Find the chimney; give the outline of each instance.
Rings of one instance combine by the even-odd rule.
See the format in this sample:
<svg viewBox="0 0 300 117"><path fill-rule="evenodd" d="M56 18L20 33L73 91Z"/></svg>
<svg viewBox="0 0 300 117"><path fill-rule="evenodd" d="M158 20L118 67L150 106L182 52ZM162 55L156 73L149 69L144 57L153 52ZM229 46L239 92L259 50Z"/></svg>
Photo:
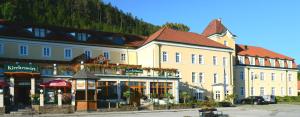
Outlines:
<svg viewBox="0 0 300 117"><path fill-rule="evenodd" d="M216 19L221 22L222 19L220 18Z"/></svg>
<svg viewBox="0 0 300 117"><path fill-rule="evenodd" d="M246 44L245 46L245 50L248 50L248 46Z"/></svg>

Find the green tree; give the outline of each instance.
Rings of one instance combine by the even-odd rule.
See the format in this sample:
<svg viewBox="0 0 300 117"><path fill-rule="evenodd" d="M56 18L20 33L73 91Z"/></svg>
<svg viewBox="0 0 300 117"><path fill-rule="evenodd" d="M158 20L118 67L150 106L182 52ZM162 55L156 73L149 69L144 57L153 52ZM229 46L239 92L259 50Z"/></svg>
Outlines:
<svg viewBox="0 0 300 117"><path fill-rule="evenodd" d="M162 26L165 27L166 27L176 30L188 32L190 29L187 25L179 23L171 23L168 22Z"/></svg>
<svg viewBox="0 0 300 117"><path fill-rule="evenodd" d="M186 101L192 97L190 93L186 91L182 91L180 94L180 97L183 98L184 103L186 103Z"/></svg>

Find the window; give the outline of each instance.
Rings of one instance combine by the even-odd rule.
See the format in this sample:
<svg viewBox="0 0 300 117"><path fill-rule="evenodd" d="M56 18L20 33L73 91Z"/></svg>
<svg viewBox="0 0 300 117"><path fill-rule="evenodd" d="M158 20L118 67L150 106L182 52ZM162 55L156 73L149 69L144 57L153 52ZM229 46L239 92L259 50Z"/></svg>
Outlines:
<svg viewBox="0 0 300 117"><path fill-rule="evenodd" d="M244 56L238 56L238 60L239 64L244 64Z"/></svg>
<svg viewBox="0 0 300 117"><path fill-rule="evenodd" d="M213 56L213 65L217 65L217 57L215 56Z"/></svg>
<svg viewBox="0 0 300 117"><path fill-rule="evenodd" d="M0 54L3 54L4 52L4 44L0 42Z"/></svg>
<svg viewBox="0 0 300 117"><path fill-rule="evenodd" d="M71 59L72 57L72 49L66 48L64 51L64 58L67 59Z"/></svg>
<svg viewBox="0 0 300 117"><path fill-rule="evenodd" d="M44 46L43 50L42 54L43 52L43 57L50 57L51 55L51 49L49 47L45 47Z"/></svg>
<svg viewBox="0 0 300 117"><path fill-rule="evenodd" d="M244 80L244 71L241 71L240 74L240 80Z"/></svg>
<svg viewBox="0 0 300 117"><path fill-rule="evenodd" d="M125 53L121 53L121 61L126 61L126 54Z"/></svg>
<svg viewBox="0 0 300 117"><path fill-rule="evenodd" d="M240 95L244 95L244 87L240 87Z"/></svg>
<svg viewBox="0 0 300 117"><path fill-rule="evenodd" d="M28 54L28 46L26 45L20 45L19 48L19 54L22 56L27 56Z"/></svg>
<svg viewBox="0 0 300 117"><path fill-rule="evenodd" d="M203 83L204 81L204 75L201 71L199 74L199 83Z"/></svg>
<svg viewBox="0 0 300 117"><path fill-rule="evenodd" d="M254 87L251 87L251 96L254 96Z"/></svg>
<svg viewBox="0 0 300 117"><path fill-rule="evenodd" d="M291 81L292 81L292 74L288 74L288 80Z"/></svg>
<svg viewBox="0 0 300 117"><path fill-rule="evenodd" d="M264 80L264 73L262 72L260 72L260 80Z"/></svg>
<svg viewBox="0 0 300 117"><path fill-rule="evenodd" d="M293 95L292 94L292 88L290 87L288 88L289 96Z"/></svg>
<svg viewBox="0 0 300 117"><path fill-rule="evenodd" d="M284 67L284 60L278 60L280 67Z"/></svg>
<svg viewBox="0 0 300 117"><path fill-rule="evenodd" d="M76 33L76 36L77 40L82 41L86 41L87 39L87 34L85 33Z"/></svg>
<svg viewBox="0 0 300 117"><path fill-rule="evenodd" d="M167 58L168 60L167 56L168 58L167 52L163 51L163 57L162 55L163 59L162 57L163 62L167 62Z"/></svg>
<svg viewBox="0 0 300 117"><path fill-rule="evenodd" d="M254 80L255 77L254 72L251 72L251 80Z"/></svg>
<svg viewBox="0 0 300 117"><path fill-rule="evenodd" d="M199 64L204 64L204 59L203 55L199 55Z"/></svg>
<svg viewBox="0 0 300 117"><path fill-rule="evenodd" d="M260 96L263 96L264 94L264 87L260 87Z"/></svg>
<svg viewBox="0 0 300 117"><path fill-rule="evenodd" d="M271 95L275 95L275 87L272 87L271 90Z"/></svg>
<svg viewBox="0 0 300 117"><path fill-rule="evenodd" d="M181 78L181 74L180 71L177 71L176 73L176 77Z"/></svg>
<svg viewBox="0 0 300 117"><path fill-rule="evenodd" d="M106 52L103 52L103 55L106 60L109 60L110 58L109 52L108 51L104 51Z"/></svg>
<svg viewBox="0 0 300 117"><path fill-rule="evenodd" d="M274 81L275 79L275 73L271 73L271 80Z"/></svg>
<svg viewBox="0 0 300 117"><path fill-rule="evenodd" d="M192 72L192 81L194 84L195 80L195 72Z"/></svg>
<svg viewBox="0 0 300 117"><path fill-rule="evenodd" d="M288 67L288 68L292 68L292 61L287 61Z"/></svg>
<svg viewBox="0 0 300 117"><path fill-rule="evenodd" d="M203 100L203 93L201 92L196 92L195 95L197 100Z"/></svg>
<svg viewBox="0 0 300 117"><path fill-rule="evenodd" d="M264 66L265 65L264 62L264 58L260 58L258 59L259 61L260 66Z"/></svg>
<svg viewBox="0 0 300 117"><path fill-rule="evenodd" d="M228 46L228 43L225 39L224 44L226 46Z"/></svg>
<svg viewBox="0 0 300 117"><path fill-rule="evenodd" d="M225 57L223 57L223 66L227 66L227 58Z"/></svg>
<svg viewBox="0 0 300 117"><path fill-rule="evenodd" d="M176 52L175 55L176 64L177 62L178 64L181 60L181 56L180 53Z"/></svg>
<svg viewBox="0 0 300 117"><path fill-rule="evenodd" d="M92 55L90 50L85 50L84 52L86 60L87 59L91 59Z"/></svg>
<svg viewBox="0 0 300 117"><path fill-rule="evenodd" d="M213 79L214 77L213 83L216 84L217 82L217 76L218 78L217 73L214 73Z"/></svg>
<svg viewBox="0 0 300 117"><path fill-rule="evenodd" d="M271 66L271 67L275 67L275 59L269 59Z"/></svg>
<svg viewBox="0 0 300 117"><path fill-rule="evenodd" d="M215 98L216 100L220 100L220 91L216 91L215 94Z"/></svg>
<svg viewBox="0 0 300 117"><path fill-rule="evenodd" d="M191 55L192 59L192 64L196 64L195 63L196 59L195 61L196 57L195 59L195 54L193 54Z"/></svg>
<svg viewBox="0 0 300 117"><path fill-rule="evenodd" d="M41 28L34 28L34 33L35 37L45 37L46 31L45 29Z"/></svg>
<svg viewBox="0 0 300 117"><path fill-rule="evenodd" d="M228 82L228 80L227 73L224 73L224 84L227 84Z"/></svg>
<svg viewBox="0 0 300 117"><path fill-rule="evenodd" d="M250 65L255 65L255 57L248 57L249 61L250 61Z"/></svg>

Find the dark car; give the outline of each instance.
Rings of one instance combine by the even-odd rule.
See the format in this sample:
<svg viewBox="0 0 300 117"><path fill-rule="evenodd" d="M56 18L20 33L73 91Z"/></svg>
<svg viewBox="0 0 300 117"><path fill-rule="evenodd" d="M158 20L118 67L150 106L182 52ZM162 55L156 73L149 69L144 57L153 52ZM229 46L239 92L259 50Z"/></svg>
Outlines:
<svg viewBox="0 0 300 117"><path fill-rule="evenodd" d="M251 96L249 97L248 97L244 99L241 100L241 104L252 104L256 105L261 104L266 104L266 102L262 96Z"/></svg>

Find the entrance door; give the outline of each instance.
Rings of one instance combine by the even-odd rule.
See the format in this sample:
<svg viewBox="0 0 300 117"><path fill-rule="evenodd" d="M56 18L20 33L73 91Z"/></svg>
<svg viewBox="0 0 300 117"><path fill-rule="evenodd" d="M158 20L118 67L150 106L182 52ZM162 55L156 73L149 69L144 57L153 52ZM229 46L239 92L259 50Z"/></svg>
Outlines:
<svg viewBox="0 0 300 117"><path fill-rule="evenodd" d="M27 84L29 83L25 82L20 82L16 85L15 86L15 103L21 106L26 106L31 105L30 88L31 90L30 82L28 86Z"/></svg>

